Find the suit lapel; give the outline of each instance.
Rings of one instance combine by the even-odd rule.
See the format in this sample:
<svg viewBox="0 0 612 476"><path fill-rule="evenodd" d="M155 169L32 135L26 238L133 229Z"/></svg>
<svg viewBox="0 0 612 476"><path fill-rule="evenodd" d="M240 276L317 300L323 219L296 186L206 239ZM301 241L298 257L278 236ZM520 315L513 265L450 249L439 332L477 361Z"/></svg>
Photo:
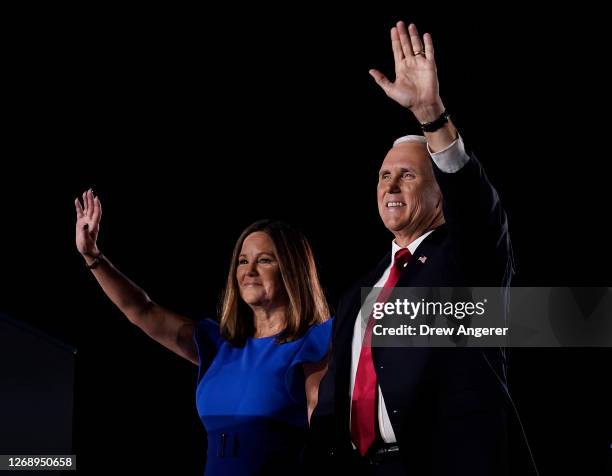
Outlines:
<svg viewBox="0 0 612 476"><path fill-rule="evenodd" d="M409 264L402 273L395 287L406 287L414 275L420 272L420 270L427 266L431 266L431 260L439 249L440 244L443 242L447 235L447 225L444 224L437 228L428 236L422 241L415 251Z"/></svg>
<svg viewBox="0 0 612 476"><path fill-rule="evenodd" d="M348 361L350 367L350 349L355 321L359 313L361 302L361 289L365 287L373 287L389 265L391 258L391 252L388 252L372 271L365 276L345 294L342 300L342 304L337 315L338 325L336 344L339 349L345 349L344 354L348 354ZM412 261L406 268L398 280L397 287L403 286L410 281L410 277L422 267L428 265L427 259L432 256L446 236L448 227L444 224L434 230L418 247L415 251Z"/></svg>
<svg viewBox="0 0 612 476"><path fill-rule="evenodd" d="M372 270L348 291L342 301L342 307L339 311L338 318L338 339L341 339L343 345L345 341L351 342L354 325L361 306L361 290L365 287L373 287L380 278L389 264L391 257L390 251L377 265L373 270Z"/></svg>

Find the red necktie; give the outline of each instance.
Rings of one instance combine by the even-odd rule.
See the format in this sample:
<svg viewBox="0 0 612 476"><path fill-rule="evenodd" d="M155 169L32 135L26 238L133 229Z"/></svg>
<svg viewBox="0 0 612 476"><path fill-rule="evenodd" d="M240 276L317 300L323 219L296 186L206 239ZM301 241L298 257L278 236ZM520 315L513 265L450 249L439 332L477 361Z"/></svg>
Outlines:
<svg viewBox="0 0 612 476"><path fill-rule="evenodd" d="M373 327L375 321L370 313L364 336L357 369L352 398L351 417L351 436L361 455L364 456L375 440L377 391L377 378L372 358L371 344ZM407 248L402 248L395 253L394 260L389 276L375 302L385 302L388 298L400 277L402 270L408 263L412 255Z"/></svg>

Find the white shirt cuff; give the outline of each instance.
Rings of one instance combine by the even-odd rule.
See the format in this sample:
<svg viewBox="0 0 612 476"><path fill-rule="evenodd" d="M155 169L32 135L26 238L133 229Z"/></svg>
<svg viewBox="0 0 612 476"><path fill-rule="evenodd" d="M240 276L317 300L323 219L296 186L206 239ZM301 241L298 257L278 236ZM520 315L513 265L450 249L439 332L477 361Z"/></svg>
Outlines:
<svg viewBox="0 0 612 476"><path fill-rule="evenodd" d="M448 173L454 173L458 171L469 161L470 157L465 151L464 143L460 135L458 138L445 148L433 154L427 143L427 148L429 153L437 167L443 172Z"/></svg>

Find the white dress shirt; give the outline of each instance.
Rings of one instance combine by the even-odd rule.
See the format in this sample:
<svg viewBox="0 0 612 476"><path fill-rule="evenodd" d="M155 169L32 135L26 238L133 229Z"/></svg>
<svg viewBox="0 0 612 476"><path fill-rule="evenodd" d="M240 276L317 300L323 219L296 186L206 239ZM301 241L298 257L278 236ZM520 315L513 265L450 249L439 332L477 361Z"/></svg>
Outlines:
<svg viewBox="0 0 612 476"><path fill-rule="evenodd" d="M446 148L436 153L432 153L428 146L428 150L436 166L445 173L453 173L458 171L469 161L469 157L466 153L461 136ZM367 321L361 318L361 313L356 317L353 333L351 352L350 404L352 407L352 398L358 363ZM380 386L378 386L378 423L381 436L385 443L396 443L396 438L389 417ZM396 244L394 239L392 246L391 261L381 277L375 284L367 300L374 301L389 276L395 254L401 247ZM413 256L419 245L434 230L430 230L413 241L407 247ZM350 428L350 416L349 418L349 430Z"/></svg>

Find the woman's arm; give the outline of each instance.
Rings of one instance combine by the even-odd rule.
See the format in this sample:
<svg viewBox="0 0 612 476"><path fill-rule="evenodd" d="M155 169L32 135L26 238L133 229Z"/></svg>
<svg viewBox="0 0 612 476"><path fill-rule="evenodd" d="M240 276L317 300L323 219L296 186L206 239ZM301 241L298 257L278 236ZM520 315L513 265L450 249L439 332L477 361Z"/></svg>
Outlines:
<svg viewBox="0 0 612 476"><path fill-rule="evenodd" d="M97 238L102 211L99 197L94 197L93 190L89 190L83 194L83 207L80 203L78 197L75 201L77 218L76 229L76 246L89 266L97 262L92 270L93 274L105 293L127 318L132 323L137 326L153 339L180 356L198 365L198 354L193 338L195 323L189 319L165 308L153 302L145 292L117 269L105 256L101 254L97 246Z"/></svg>

